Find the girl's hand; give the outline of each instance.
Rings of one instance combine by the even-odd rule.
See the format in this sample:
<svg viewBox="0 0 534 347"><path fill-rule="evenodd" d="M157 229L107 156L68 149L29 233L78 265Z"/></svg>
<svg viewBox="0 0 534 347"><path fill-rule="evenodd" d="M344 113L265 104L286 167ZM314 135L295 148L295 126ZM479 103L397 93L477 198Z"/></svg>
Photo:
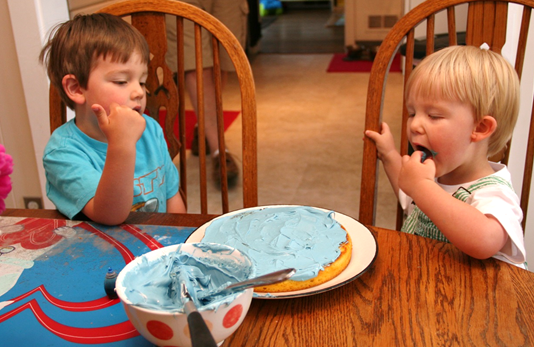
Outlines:
<svg viewBox="0 0 534 347"><path fill-rule="evenodd" d="M385 171L392 187L397 197L399 192L398 181L401 165L401 161L402 159L400 154L395 147L393 136L388 125L386 123L382 123L380 133L369 130L365 131L365 135L375 143L377 148L377 156L382 162Z"/></svg>
<svg viewBox="0 0 534 347"><path fill-rule="evenodd" d="M364 134L373 141L376 145L378 153L378 158L383 161L387 161L392 155L398 156L398 153L395 147L394 140L393 136L390 129L388 125L384 122L381 127L381 132L379 133L374 131L368 130L365 131Z"/></svg>
<svg viewBox="0 0 534 347"><path fill-rule="evenodd" d="M422 183L429 181L434 182L436 171L435 162L430 158L426 159L423 164L421 161L423 152L419 151L415 151L411 157L407 155L403 156L401 168L398 181L399 188L405 192L409 196L413 198L414 194L420 189Z"/></svg>

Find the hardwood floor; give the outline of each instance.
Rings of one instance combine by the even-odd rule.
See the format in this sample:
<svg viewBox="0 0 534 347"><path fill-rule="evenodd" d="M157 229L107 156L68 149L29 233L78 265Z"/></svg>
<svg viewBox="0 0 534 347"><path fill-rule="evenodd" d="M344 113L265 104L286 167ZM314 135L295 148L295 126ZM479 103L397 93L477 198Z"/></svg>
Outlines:
<svg viewBox="0 0 534 347"><path fill-rule="evenodd" d="M279 15L274 18L270 16L262 18L268 25L262 29L262 37L259 50L260 53L305 53L309 54L324 53L344 53L344 25L336 25L332 19L333 13L329 6L323 6L315 4L305 5L290 5L288 4L284 6L284 13Z"/></svg>
<svg viewBox="0 0 534 347"><path fill-rule="evenodd" d="M369 73L328 73L327 68L333 54L261 54L256 55L251 62L256 88L258 157L258 189L259 205L309 205L333 210L357 218L359 209L359 201L365 108ZM394 228L397 199L381 167L377 216L377 226ZM397 134L401 124L394 119L402 105L402 93L403 77L401 73L390 74L384 107L384 119ZM198 158L188 153L188 212L197 213L200 208L198 186ZM235 121L226 132L226 146L241 166L241 132L240 121ZM224 93L224 106L226 110L236 110L241 102L236 75L230 73ZM208 185L209 211L215 214L220 213L220 191L214 183ZM230 211L242 208L242 184L229 191ZM208 173L211 173L211 161L208 161Z"/></svg>

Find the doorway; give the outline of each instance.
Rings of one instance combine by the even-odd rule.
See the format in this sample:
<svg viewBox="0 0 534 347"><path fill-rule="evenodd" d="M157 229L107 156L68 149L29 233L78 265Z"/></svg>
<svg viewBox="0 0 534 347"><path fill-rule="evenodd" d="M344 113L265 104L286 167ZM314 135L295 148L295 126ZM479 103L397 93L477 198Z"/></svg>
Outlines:
<svg viewBox="0 0 534 347"><path fill-rule="evenodd" d="M261 39L259 43L259 53L281 53L285 54L298 53L344 53L344 20L342 8L336 7L332 1L323 1L310 0L306 1L282 1L282 9L278 13L264 14L261 18Z"/></svg>

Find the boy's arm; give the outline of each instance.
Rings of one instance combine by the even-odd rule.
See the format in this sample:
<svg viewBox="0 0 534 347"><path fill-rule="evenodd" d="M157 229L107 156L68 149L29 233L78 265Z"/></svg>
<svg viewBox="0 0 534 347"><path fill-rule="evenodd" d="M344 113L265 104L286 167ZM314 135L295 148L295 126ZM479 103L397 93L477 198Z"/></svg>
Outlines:
<svg viewBox="0 0 534 347"><path fill-rule="evenodd" d="M170 213L185 213L187 212L186 207L183 201L179 191L175 194L175 195L167 200L167 212Z"/></svg>
<svg viewBox="0 0 534 347"><path fill-rule="evenodd" d="M417 151L411 157L405 156L402 162L402 168L399 178L399 186L432 221L450 242L463 252L475 258L486 259L496 254L506 243L508 236L501 224L492 215L485 215L474 207L453 197L444 190L434 181L435 167L433 160L426 160L421 164L422 152Z"/></svg>
<svg viewBox="0 0 534 347"><path fill-rule="evenodd" d="M102 106L94 105L93 110L97 117L100 128L106 136L108 143L108 147L103 171L95 195L86 205L82 211L87 217L96 222L111 225L115 225L124 222L131 210L133 199L133 180L135 168L136 152L136 144L145 129L145 120L139 113L128 108L113 104L110 109L109 118Z"/></svg>
<svg viewBox="0 0 534 347"><path fill-rule="evenodd" d="M391 185L398 199L399 190L398 179L401 168L402 158L400 154L395 147L393 136L388 125L384 122L380 133L369 130L365 131L365 135L373 141L375 142L378 153L378 158L382 161L384 168Z"/></svg>

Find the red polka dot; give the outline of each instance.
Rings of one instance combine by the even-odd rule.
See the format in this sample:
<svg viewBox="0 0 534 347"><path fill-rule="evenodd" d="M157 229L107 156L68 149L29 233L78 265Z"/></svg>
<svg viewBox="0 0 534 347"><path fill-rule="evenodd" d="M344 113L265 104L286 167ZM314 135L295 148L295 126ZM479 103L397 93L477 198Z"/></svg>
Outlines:
<svg viewBox="0 0 534 347"><path fill-rule="evenodd" d="M243 311L243 307L240 303L229 310L225 316L223 320L223 325L225 328L229 328L235 325L239 320Z"/></svg>
<svg viewBox="0 0 534 347"><path fill-rule="evenodd" d="M162 340L168 340L172 338L174 334L172 328L168 326L168 325L164 323L159 321L151 320L152 321L148 321L146 326L148 331L155 337Z"/></svg>

